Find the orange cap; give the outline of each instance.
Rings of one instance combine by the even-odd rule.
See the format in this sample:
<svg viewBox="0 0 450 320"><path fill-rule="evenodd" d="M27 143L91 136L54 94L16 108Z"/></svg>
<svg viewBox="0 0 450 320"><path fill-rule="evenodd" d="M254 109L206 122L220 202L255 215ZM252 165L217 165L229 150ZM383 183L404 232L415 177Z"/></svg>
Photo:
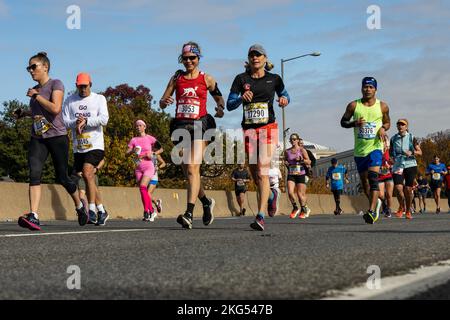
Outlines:
<svg viewBox="0 0 450 320"><path fill-rule="evenodd" d="M91 78L89 74L87 73L79 73L77 76L76 81L76 85L89 85L91 82Z"/></svg>
<svg viewBox="0 0 450 320"><path fill-rule="evenodd" d="M396 122L398 123L396 124L401 123L405 125L408 125L408 120L406 119L400 119Z"/></svg>

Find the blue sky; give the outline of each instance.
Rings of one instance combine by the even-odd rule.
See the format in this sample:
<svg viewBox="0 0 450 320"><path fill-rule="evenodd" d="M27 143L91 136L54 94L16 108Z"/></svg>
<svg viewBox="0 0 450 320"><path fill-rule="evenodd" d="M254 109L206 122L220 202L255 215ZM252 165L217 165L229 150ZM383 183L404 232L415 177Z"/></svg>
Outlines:
<svg viewBox="0 0 450 320"><path fill-rule="evenodd" d="M83 71L91 72L94 91L104 91L107 87L125 83L134 86L142 84L150 88L155 100L159 100L172 73L180 67L177 58L182 44L191 40L198 42L203 50L201 69L215 77L226 99L234 76L242 71L248 48L252 43L260 43L265 47L277 73L281 73L280 60L316 51L323 53L320 57L307 57L285 63L285 83L292 100L286 111L286 126L299 133L304 139L342 151L353 147L351 131L340 128L339 121L348 102L360 96L360 80L367 75L377 77L379 84L378 97L389 104L393 121L403 116L411 121L411 131L418 136L450 128L450 1L336 1L250 0L245 1L177 0L134 0L128 1L64 0L14 1L0 0L0 49L3 65L3 76L1 81L0 102L16 99L27 103L26 90L34 84L25 70L29 57L40 51L47 51L52 63L51 76L63 80L67 91L73 90L76 73ZM69 30L65 24L70 15L65 11L69 5L78 5L81 11L81 30ZM378 5L381 11L381 30L367 29L367 8L371 5ZM234 111L217 120L218 125L227 128L238 128L242 112ZM276 113L281 128L281 112L276 106Z"/></svg>

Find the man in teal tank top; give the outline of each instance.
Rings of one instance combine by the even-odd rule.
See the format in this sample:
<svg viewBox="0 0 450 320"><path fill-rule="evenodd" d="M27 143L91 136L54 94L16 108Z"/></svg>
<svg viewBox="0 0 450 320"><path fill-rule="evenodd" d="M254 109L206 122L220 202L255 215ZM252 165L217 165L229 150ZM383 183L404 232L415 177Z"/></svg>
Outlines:
<svg viewBox="0 0 450 320"><path fill-rule="evenodd" d="M366 223L372 224L378 220L381 206L381 202L378 198L379 191L378 178L380 168L382 161L383 145L383 141L387 139L386 132L390 127L389 107L385 102L381 101L376 98L377 86L377 82L375 78L371 77L365 77L362 81L362 98L351 102L347 105L346 110L341 120L341 126L345 128L353 128L355 140L354 149L354 156L363 189L369 200L369 209L363 217Z"/></svg>

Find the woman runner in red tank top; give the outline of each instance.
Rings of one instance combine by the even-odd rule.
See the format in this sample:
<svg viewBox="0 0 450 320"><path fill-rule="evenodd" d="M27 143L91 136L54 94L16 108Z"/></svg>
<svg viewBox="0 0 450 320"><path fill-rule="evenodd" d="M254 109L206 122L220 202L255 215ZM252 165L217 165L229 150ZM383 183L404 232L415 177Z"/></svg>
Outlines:
<svg viewBox="0 0 450 320"><path fill-rule="evenodd" d="M216 127L214 118L207 113L207 92L209 91L217 104L215 117L220 118L224 116L224 101L214 78L198 69L201 52L197 43L189 42L183 45L182 52L179 58L179 63L183 63L185 70L179 70L171 78L159 103L162 110L175 102L172 96L176 92L176 109L175 117L171 122L170 131L173 141L174 135L171 133L182 134L183 139L190 136L190 144L183 140L181 152L183 154L182 167L188 180L187 193L187 208L184 214L178 216L177 221L183 228L191 229L195 202L198 196L203 205L203 224L208 225L212 223L214 218L213 213L215 202L213 198L207 199L200 177L200 166L202 162L207 142L203 140L204 131ZM175 145L181 141L174 141Z"/></svg>

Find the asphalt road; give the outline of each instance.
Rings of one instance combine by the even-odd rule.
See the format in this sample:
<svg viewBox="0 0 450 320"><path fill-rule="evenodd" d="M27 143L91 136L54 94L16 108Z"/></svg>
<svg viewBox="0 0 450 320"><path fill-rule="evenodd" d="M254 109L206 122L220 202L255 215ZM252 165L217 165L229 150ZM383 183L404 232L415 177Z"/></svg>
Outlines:
<svg viewBox="0 0 450 320"><path fill-rule="evenodd" d="M450 259L450 214L416 216L412 221L401 219L383 219L375 225L366 225L360 216L348 215L336 217L332 215L313 216L305 220L291 220L285 216L266 219L266 231L260 233L249 228L252 217L216 219L210 227L203 227L200 217L194 220L194 230L184 230L172 219L158 219L153 223L138 221L109 221L105 227L88 226L79 227L76 222L58 221L47 222L40 233L27 231L10 222L0 223L0 299L191 299L195 300L224 299L318 299L326 296L329 290L340 290L366 282L368 277L367 268L372 265L380 266L381 277L405 273L412 269L444 260ZM79 267L81 289L68 289L67 282L77 285L71 265ZM450 286L436 288L423 298L445 297L442 291ZM78 233L83 231L102 231L102 233Z"/></svg>

